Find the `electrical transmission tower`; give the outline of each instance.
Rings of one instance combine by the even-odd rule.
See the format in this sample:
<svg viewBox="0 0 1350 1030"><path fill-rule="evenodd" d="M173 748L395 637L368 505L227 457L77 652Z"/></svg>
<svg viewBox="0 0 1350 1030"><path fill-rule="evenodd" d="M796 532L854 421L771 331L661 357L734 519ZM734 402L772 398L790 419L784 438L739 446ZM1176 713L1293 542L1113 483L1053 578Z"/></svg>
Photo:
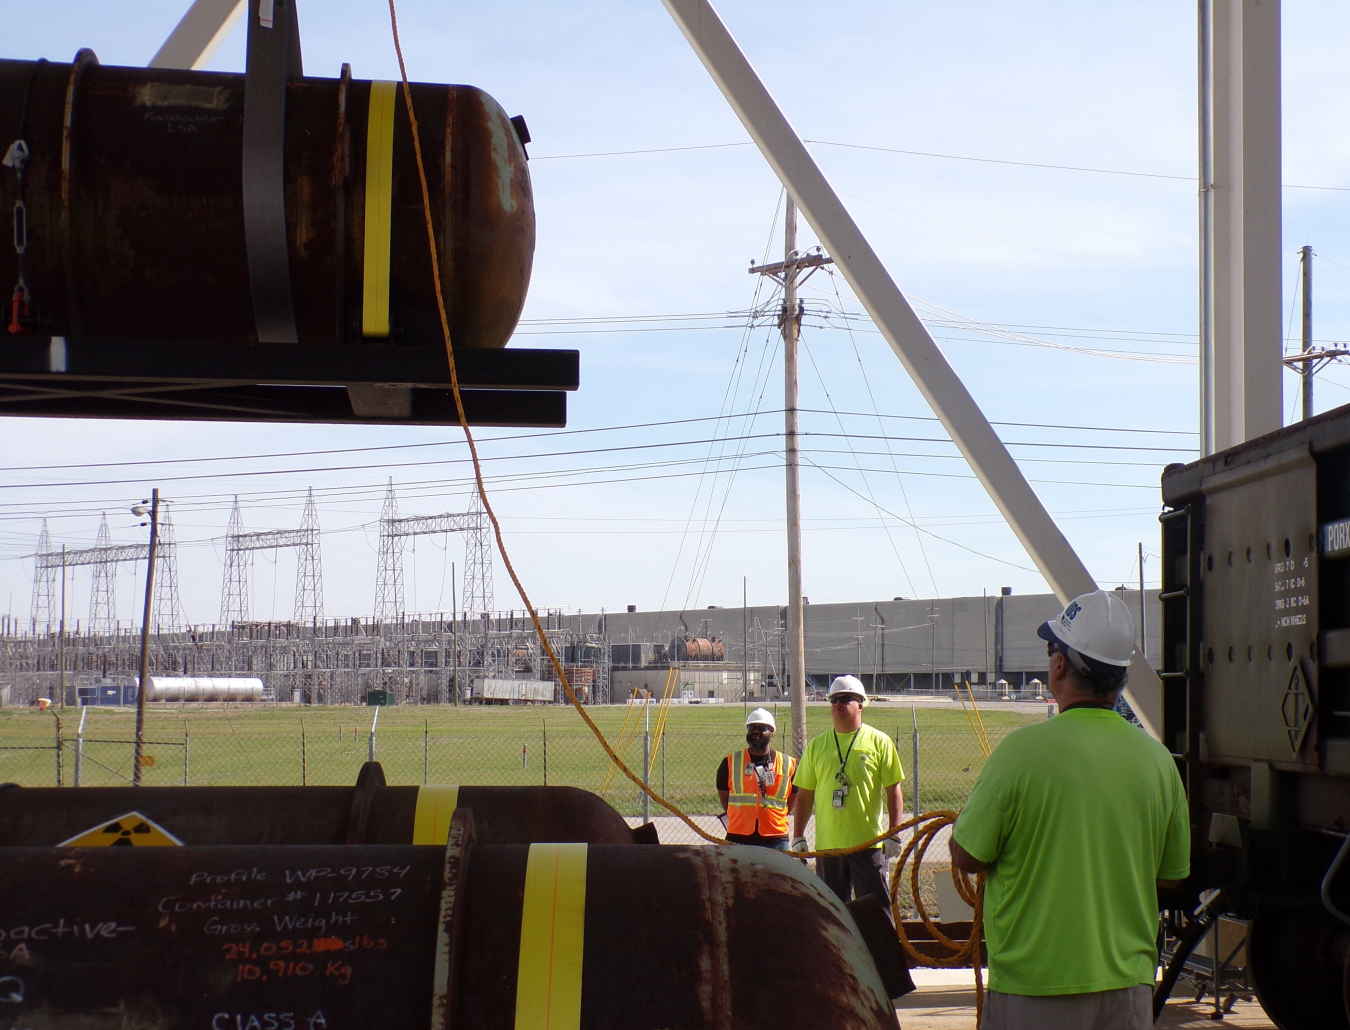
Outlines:
<svg viewBox="0 0 1350 1030"><path fill-rule="evenodd" d="M324 617L320 533L316 503L311 486L308 492L306 504L301 520L300 533L306 535L307 542L298 548L294 610L295 622L315 626Z"/></svg>
<svg viewBox="0 0 1350 1030"><path fill-rule="evenodd" d="M173 632L186 621L183 615L176 569L176 538L167 505L160 514L157 536L153 616L152 629L156 634Z"/></svg>
<svg viewBox="0 0 1350 1030"><path fill-rule="evenodd" d="M112 545L106 513L101 521L95 547L71 550L54 548L45 522L35 556L33 618L34 625L56 626L60 619L57 580L69 567L90 566L93 571L90 602L89 632L96 634L113 632L116 626L115 588L117 566L124 563L145 561L148 556L148 544ZM161 515L160 543L157 547L155 600L156 612L153 628L157 632L169 632L182 623L176 566L176 545L168 515Z"/></svg>
<svg viewBox="0 0 1350 1030"><path fill-rule="evenodd" d="M34 634L38 633L38 627L44 627L46 632L51 632L59 623L61 617L56 582L58 566L44 562L43 557L52 551L48 522L44 519L42 525L36 551L30 617Z"/></svg>
<svg viewBox="0 0 1350 1030"><path fill-rule="evenodd" d="M241 509L237 495L234 500L226 536L227 542L219 626L227 630L234 621L248 621L250 602L250 578L253 555L252 551L234 548L232 543L244 535Z"/></svg>
<svg viewBox="0 0 1350 1030"><path fill-rule="evenodd" d="M379 545L377 560L376 589L374 616L377 623L396 618L404 611L403 570L402 563L406 537L386 531L399 521L397 504L392 478L390 478L381 513Z"/></svg>
<svg viewBox="0 0 1350 1030"><path fill-rule="evenodd" d="M463 611L484 616L494 609L492 567L492 545L489 522L479 494L476 489L472 495L468 518L473 520L474 528L466 533L466 550L464 583L462 597Z"/></svg>
<svg viewBox="0 0 1350 1030"><path fill-rule="evenodd" d="M385 498L381 517L374 614L377 622L393 621L404 613L403 558L407 538L419 536L464 533L466 542L466 553L463 592L463 610L466 615L478 616L491 611L493 603L490 526L476 491L469 512L421 516L399 517L396 499L391 479Z"/></svg>
<svg viewBox="0 0 1350 1030"><path fill-rule="evenodd" d="M115 599L117 558L112 554L111 536L106 514L104 513L97 534L93 557L93 576L91 590L89 624L91 633L112 633L116 628L116 606ZM148 556L148 547L137 547L133 545L136 554L132 561Z"/></svg>
<svg viewBox="0 0 1350 1030"><path fill-rule="evenodd" d="M240 504L236 496L226 535L226 555L221 606L220 626L227 628L236 622L249 622L251 606L251 576L253 556L257 551L297 550L297 575L293 619L298 623L313 623L322 617L322 583L319 524L311 487L299 530L244 532Z"/></svg>

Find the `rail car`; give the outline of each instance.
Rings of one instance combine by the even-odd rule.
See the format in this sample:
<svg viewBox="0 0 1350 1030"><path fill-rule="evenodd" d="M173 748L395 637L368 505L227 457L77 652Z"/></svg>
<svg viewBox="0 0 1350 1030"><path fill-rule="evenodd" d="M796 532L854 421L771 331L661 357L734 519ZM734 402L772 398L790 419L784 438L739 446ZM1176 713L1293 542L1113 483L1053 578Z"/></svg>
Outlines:
<svg viewBox="0 0 1350 1030"><path fill-rule="evenodd" d="M1194 852L1189 894L1175 911L1194 913L1197 896L1207 900L1201 921L1189 920L1192 940L1203 934L1203 921L1225 911L1251 921L1249 971L1262 1006L1281 1029L1350 1028L1350 870L1341 870L1350 840L1350 405L1189 464L1168 466L1161 479L1163 740L1175 755L1188 789Z"/></svg>

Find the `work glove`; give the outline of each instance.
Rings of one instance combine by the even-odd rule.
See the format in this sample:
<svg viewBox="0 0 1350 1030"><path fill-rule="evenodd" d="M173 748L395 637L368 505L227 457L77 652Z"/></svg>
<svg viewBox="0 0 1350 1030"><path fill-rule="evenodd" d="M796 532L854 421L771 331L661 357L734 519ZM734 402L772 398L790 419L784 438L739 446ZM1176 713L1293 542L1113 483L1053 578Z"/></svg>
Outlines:
<svg viewBox="0 0 1350 1030"><path fill-rule="evenodd" d="M810 849L807 840L804 836L797 836L791 842L790 847L790 851L794 853L807 853Z"/></svg>
<svg viewBox="0 0 1350 1030"><path fill-rule="evenodd" d="M882 846L884 856L888 859L898 859L904 850L898 836L885 839Z"/></svg>

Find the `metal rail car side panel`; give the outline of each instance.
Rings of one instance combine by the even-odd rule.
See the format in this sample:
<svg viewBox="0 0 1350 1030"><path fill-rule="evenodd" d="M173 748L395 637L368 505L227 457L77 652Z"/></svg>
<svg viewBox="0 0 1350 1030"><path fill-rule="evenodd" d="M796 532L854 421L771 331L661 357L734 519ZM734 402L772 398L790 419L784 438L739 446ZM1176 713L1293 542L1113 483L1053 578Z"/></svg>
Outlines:
<svg viewBox="0 0 1350 1030"><path fill-rule="evenodd" d="M1191 892L1222 888L1228 910L1252 921L1251 971L1261 1002L1281 1030L1310 1026L1350 1029L1350 931L1335 910L1350 912L1350 876L1334 876L1332 862L1350 830L1350 410L1348 406L1184 466L1169 466L1162 478L1162 619L1163 741L1172 749L1188 785L1193 849Z"/></svg>

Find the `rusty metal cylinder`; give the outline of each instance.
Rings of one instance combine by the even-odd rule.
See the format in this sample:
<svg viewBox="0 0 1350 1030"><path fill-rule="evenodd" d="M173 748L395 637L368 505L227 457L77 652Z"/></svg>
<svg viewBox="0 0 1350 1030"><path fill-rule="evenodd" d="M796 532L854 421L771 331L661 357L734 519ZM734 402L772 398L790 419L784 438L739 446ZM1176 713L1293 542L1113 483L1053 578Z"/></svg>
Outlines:
<svg viewBox="0 0 1350 1030"><path fill-rule="evenodd" d="M237 74L100 66L91 51L82 51L73 64L0 60L0 150L10 147L15 131L28 151L21 184L15 168L0 168L0 291L7 323L20 270L8 223L20 199L26 212L25 280L33 309L20 318L25 330L41 335L110 340L257 343L246 243L242 163L245 78ZM353 79L345 68L341 78L292 78L285 97L284 198L296 330L300 344L442 344L423 203L402 88ZM414 83L411 89L429 190L435 243L452 338L457 348L504 347L519 317L530 275L536 227L524 146L512 122L492 97L471 86Z"/></svg>
<svg viewBox="0 0 1350 1030"><path fill-rule="evenodd" d="M683 636L675 639L671 647L677 661L725 661L725 647L721 639Z"/></svg>
<svg viewBox="0 0 1350 1030"><path fill-rule="evenodd" d="M470 806L477 815L479 840L494 844L526 844L538 841L633 844L634 834L621 815L597 795L575 787L411 787L383 785L382 775L376 784L367 779L355 787L236 787L12 788L0 790L0 847L54 846L134 811L188 845L272 845L409 844L440 832L439 844L456 805Z"/></svg>
<svg viewBox="0 0 1350 1030"><path fill-rule="evenodd" d="M748 847L468 846L458 851L450 848L405 846L100 849L6 849L0 852L0 1020L23 1028L265 1030L370 1027L487 1030L569 1025L598 1030L803 1028L867 1030L896 1027L896 1016L853 918L821 881L784 854Z"/></svg>

